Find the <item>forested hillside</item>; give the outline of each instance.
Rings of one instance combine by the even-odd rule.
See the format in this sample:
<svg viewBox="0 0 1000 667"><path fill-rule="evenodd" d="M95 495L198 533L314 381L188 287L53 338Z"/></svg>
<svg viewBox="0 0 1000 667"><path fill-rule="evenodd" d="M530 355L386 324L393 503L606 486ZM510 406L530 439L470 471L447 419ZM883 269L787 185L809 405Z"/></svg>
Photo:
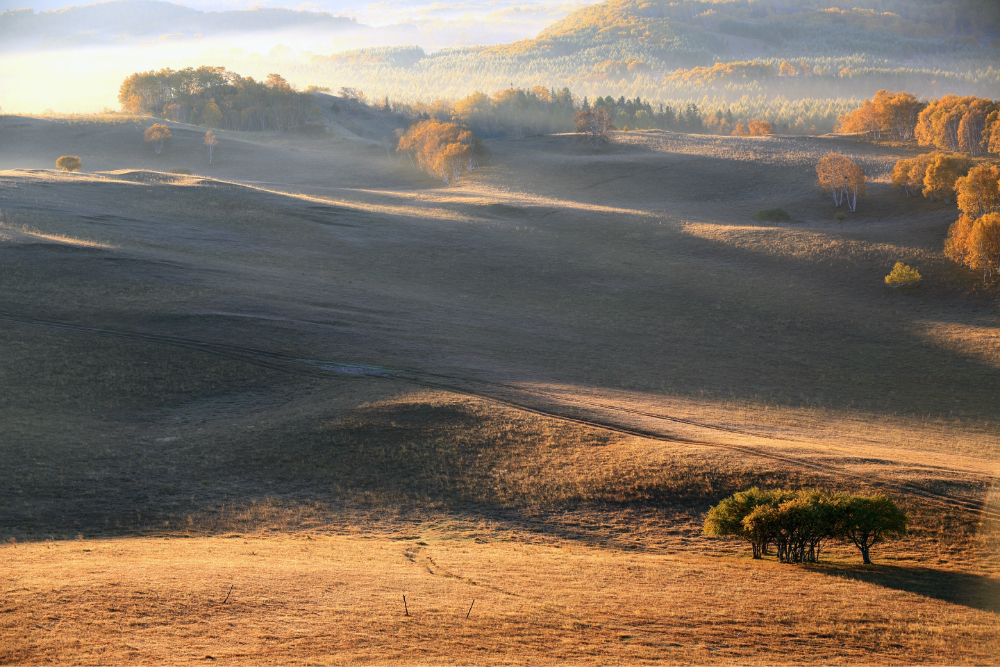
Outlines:
<svg viewBox="0 0 1000 667"><path fill-rule="evenodd" d="M907 90L922 98L950 94L991 96L1000 86L1000 4L959 0L945 2L884 0L851 3L859 8L849 10L831 9L829 0L792 0L763 4L744 0L728 2L611 0L578 10L542 32L537 38L499 46L418 54L412 48L387 48L313 57L307 65L296 65L289 78L331 85L351 84L375 96L403 100L461 99L471 90L491 91L509 87L571 88L578 96L641 99L682 109L693 103L709 115L720 112L746 118L764 118L786 131L831 132L838 117L881 89Z"/></svg>

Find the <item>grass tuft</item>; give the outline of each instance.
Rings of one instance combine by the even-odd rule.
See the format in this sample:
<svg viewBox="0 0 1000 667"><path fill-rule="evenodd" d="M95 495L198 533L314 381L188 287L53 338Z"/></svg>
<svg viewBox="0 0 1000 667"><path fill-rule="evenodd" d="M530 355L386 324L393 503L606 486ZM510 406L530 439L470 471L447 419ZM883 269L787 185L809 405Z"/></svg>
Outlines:
<svg viewBox="0 0 1000 667"><path fill-rule="evenodd" d="M779 222L784 222L791 221L791 215L784 209L779 207L775 208L758 210L755 216L757 220Z"/></svg>

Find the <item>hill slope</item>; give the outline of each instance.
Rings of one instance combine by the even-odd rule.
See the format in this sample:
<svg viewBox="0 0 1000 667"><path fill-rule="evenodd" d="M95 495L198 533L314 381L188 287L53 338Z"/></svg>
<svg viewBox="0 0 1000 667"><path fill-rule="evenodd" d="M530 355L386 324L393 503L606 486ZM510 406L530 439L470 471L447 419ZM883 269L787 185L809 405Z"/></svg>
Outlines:
<svg viewBox="0 0 1000 667"><path fill-rule="evenodd" d="M999 388L995 305L938 250L954 208L892 192L885 178L894 159L907 151L835 139L696 137L659 132L619 134L616 147L597 155L571 135L490 142L494 162L453 187L440 186L358 137L223 136L217 162L208 165L196 130L175 126L175 144L157 158L130 127L6 118L0 119L0 289L2 475L3 555L14 580L0 624L0 658L12 662L222 661L632 662L657 659L681 662L915 662L930 654L945 663L988 661L997 643L996 400ZM876 551L878 568L859 568L851 545L831 545L815 569L749 561L741 545L701 536L703 513L723 496L752 485L890 492L914 516L910 537ZM834 222L832 205L814 195L809 167L833 147L864 163L873 181L856 217ZM881 278L899 258L919 267L926 285L911 294L887 289ZM41 168L63 150L80 153L88 173L66 174ZM792 212L793 223L759 225L752 212L779 204ZM166 174L165 166L193 166L195 176Z"/></svg>

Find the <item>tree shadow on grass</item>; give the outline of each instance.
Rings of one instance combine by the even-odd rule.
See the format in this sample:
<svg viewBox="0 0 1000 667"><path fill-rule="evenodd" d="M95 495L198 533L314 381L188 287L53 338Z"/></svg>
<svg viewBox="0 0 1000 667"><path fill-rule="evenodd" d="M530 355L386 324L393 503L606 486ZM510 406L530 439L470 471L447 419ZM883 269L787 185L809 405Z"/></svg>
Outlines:
<svg viewBox="0 0 1000 667"><path fill-rule="evenodd" d="M908 567L880 565L872 567L841 567L824 569L824 574L908 592L984 611L1000 614L1000 581L987 576L917 567Z"/></svg>

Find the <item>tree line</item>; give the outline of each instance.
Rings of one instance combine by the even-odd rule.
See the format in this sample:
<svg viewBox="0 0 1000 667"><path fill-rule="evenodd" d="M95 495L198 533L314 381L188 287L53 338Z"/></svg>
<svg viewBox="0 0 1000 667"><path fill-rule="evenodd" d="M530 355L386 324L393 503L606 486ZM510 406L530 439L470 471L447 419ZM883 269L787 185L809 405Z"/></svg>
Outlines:
<svg viewBox="0 0 1000 667"><path fill-rule="evenodd" d="M838 120L835 132L860 135L875 141L886 139L901 141L916 140L919 146L932 146L943 151L959 152L974 156L990 153L1000 154L1000 102L985 98L951 95L922 102L910 93L880 90L870 99L865 99L861 106Z"/></svg>
<svg viewBox="0 0 1000 667"><path fill-rule="evenodd" d="M251 131L286 130L301 125L318 113L313 95L296 91L279 74L269 74L265 81L259 82L250 77L243 77L222 67L204 66L180 70L164 69L135 73L126 78L121 84L118 98L125 112L140 114L147 114L170 120L229 130Z"/></svg>
<svg viewBox="0 0 1000 667"><path fill-rule="evenodd" d="M851 542L859 550L864 564L871 564L871 550L875 545L906 534L910 519L892 500L881 494L868 495L826 494L817 490L790 491L786 490L763 490L755 487L729 497L710 509L704 523L704 533L712 536L740 538L750 544L753 558L758 559L769 553L770 546L774 546L780 563L814 563L819 561L822 546L829 541Z"/></svg>
<svg viewBox="0 0 1000 667"><path fill-rule="evenodd" d="M910 141L936 150L896 161L891 176L891 184L909 196L921 195L932 201L956 202L960 213L959 218L951 225L943 247L948 258L973 270L982 271L984 282L1000 273L1000 166L982 162L983 156L1000 155L1000 101L970 96L949 95L924 102L909 93L882 90L838 121L838 131L857 134L874 141L883 140ZM829 175L833 170L827 165L823 173Z"/></svg>
<svg viewBox="0 0 1000 667"><path fill-rule="evenodd" d="M549 133L569 132L579 127L578 113L603 109L607 116L608 130L659 129L685 133L706 133L742 136L761 136L775 132L772 125L767 120L737 117L729 110L706 114L693 102L677 108L669 104L654 105L646 99L607 96L580 100L566 87L559 90L536 86L532 88L510 88L497 91L491 95L477 92L455 102L441 99L431 103L391 103L387 100L373 108L405 115L415 119L433 119L443 122L456 122L469 126L479 137L492 138Z"/></svg>
<svg viewBox="0 0 1000 667"><path fill-rule="evenodd" d="M979 165L969 170L967 174L956 179L953 187L960 214L959 219L950 226L944 249L949 258L973 270L982 270L984 281L993 276L1000 275L1000 169L995 165Z"/></svg>

